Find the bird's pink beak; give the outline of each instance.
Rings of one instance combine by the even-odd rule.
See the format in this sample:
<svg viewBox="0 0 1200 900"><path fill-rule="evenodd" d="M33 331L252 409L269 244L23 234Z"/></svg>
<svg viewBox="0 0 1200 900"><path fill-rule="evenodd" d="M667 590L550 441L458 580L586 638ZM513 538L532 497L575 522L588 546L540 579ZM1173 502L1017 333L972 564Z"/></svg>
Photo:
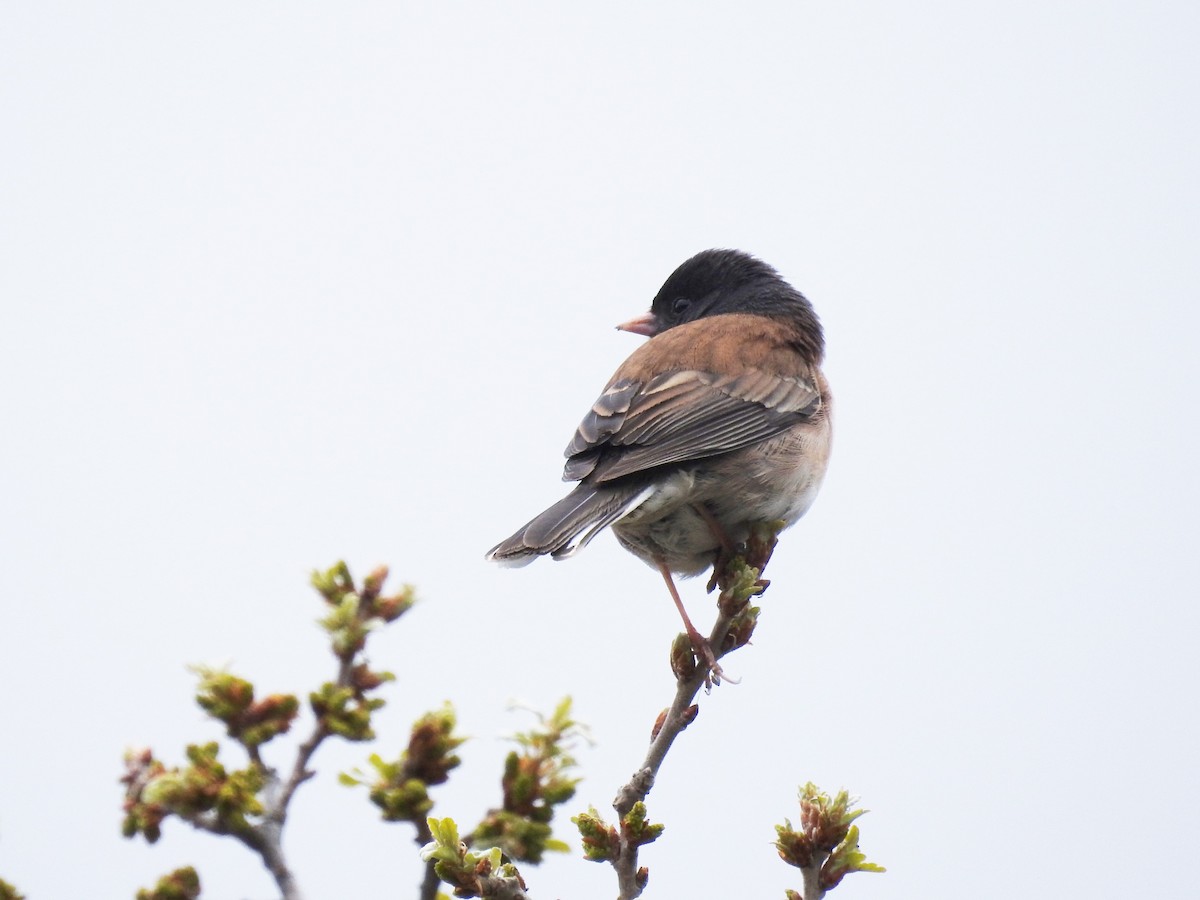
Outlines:
<svg viewBox="0 0 1200 900"><path fill-rule="evenodd" d="M660 324L656 316L651 312L647 311L641 315L627 321L616 326L618 330L639 334L648 337L652 337L659 333Z"/></svg>

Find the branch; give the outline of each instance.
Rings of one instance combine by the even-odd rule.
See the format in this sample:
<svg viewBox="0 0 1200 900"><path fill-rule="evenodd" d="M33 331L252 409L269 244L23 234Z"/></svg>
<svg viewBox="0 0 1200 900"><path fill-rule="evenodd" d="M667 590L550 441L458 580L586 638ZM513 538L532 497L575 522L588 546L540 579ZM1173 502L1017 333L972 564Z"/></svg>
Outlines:
<svg viewBox="0 0 1200 900"><path fill-rule="evenodd" d="M802 868L803 890L802 898L805 900L823 900L826 893L821 885L820 872L820 867L810 867Z"/></svg>
<svg viewBox="0 0 1200 900"><path fill-rule="evenodd" d="M214 811L202 812L177 812L178 817L196 829L213 835L233 837L260 856L264 865L275 880L284 900L302 900L302 896L288 867L281 846L281 826L267 819L258 825L245 824L241 827L225 822Z"/></svg>
<svg viewBox="0 0 1200 900"><path fill-rule="evenodd" d="M698 666L694 674L678 680L675 696L659 725L642 764L627 783L619 789L612 805L623 822L637 803L644 800L653 786L658 772L675 740L696 717L699 708L691 703L710 675L707 669ZM627 839L624 828L619 830L621 836L618 853L612 861L618 877L619 900L633 900L641 895L649 872L638 867L638 846ZM714 648L714 656L718 659L725 654L719 650L727 638L734 616L720 613L709 637L710 646Z"/></svg>
<svg viewBox="0 0 1200 900"><path fill-rule="evenodd" d="M436 862L431 859L425 862L424 874L420 887L419 900L436 900L441 882L435 868ZM427 822L423 820L415 823L417 833L415 839L418 845L422 847L433 841L433 835Z"/></svg>
<svg viewBox="0 0 1200 900"><path fill-rule="evenodd" d="M235 835L244 845L258 853L264 864L275 880L281 892L283 900L302 900L302 895L288 866L282 850L281 839L281 826L268 820L246 832Z"/></svg>
<svg viewBox="0 0 1200 900"><path fill-rule="evenodd" d="M284 900L302 900L302 895L288 866L282 845L282 833L291 800L300 785L315 776L316 772L308 767L318 748L331 732L324 717L319 716L309 736L297 749L297 755L288 778L281 783L275 770L264 765L255 747L250 751L251 759L263 769L268 781L265 792L268 798L261 823L242 831L233 832L233 836L259 855L264 865L275 880ZM340 659L335 685L340 688L350 688L352 683L353 657L344 657ZM365 623L369 607L367 603L360 603L356 619Z"/></svg>
<svg viewBox="0 0 1200 900"><path fill-rule="evenodd" d="M709 679L709 671L698 666L690 677L679 678L674 699L656 727L657 733L651 743L641 767L635 772L630 781L619 790L612 806L622 818L629 813L635 803L645 798L653 786L656 775L675 739L696 717L699 708L691 704L699 690ZM728 652L719 650L728 635L734 616L721 612L708 639L714 650L714 656L719 659Z"/></svg>
<svg viewBox="0 0 1200 900"><path fill-rule="evenodd" d="M321 621L338 663L336 680L322 685L308 697L316 720L311 733L299 746L286 781L263 760L260 745L289 730L298 710L298 699L291 695L271 695L256 702L252 683L224 672L198 667L201 682L196 701L211 717L225 723L227 735L243 747L251 764L245 769L228 772L218 759L218 744L188 745L189 766L169 770L147 750L127 752L123 832L128 838L142 833L151 844L160 837L162 819L174 814L199 830L232 837L259 855L286 900L301 900L301 893L288 866L282 847L282 832L295 790L316 773L308 768L315 753L325 739L335 735L351 741L372 740L371 713L385 702L366 695L393 677L390 673L372 671L362 656L369 633L376 626L392 622L410 608L413 602L411 587L391 596L381 596L387 569L381 566L367 576L358 590L344 562L313 575L312 583L328 605L328 613Z"/></svg>
<svg viewBox="0 0 1200 900"><path fill-rule="evenodd" d="M648 869L638 867L638 847L656 838L659 831L648 831L644 821L644 808L634 809L645 800L674 741L696 717L699 710L692 702L703 685L710 691L713 683L720 683L708 668L697 661L686 635L680 635L672 649L672 666L677 678L677 687L673 701L656 724L651 743L642 765L618 791L612 805L622 821L611 861L617 873L620 900L632 900L642 895L648 878ZM718 615L708 639L715 660L748 643L757 620L758 609L749 605L749 597L761 595L770 583L760 578L775 546L779 522L753 529L744 553L715 566L713 580L722 590L718 603Z"/></svg>
<svg viewBox="0 0 1200 900"><path fill-rule="evenodd" d="M323 719L318 719L311 734L297 749L297 755L288 779L279 788L278 795L268 806L266 819L275 822L280 829L285 822L290 801L299 785L315 776L315 771L308 769L308 764L319 746L330 733ZM278 778L273 770L268 769L269 776L278 786ZM340 673L338 685L344 687Z"/></svg>
<svg viewBox="0 0 1200 900"><path fill-rule="evenodd" d="M276 770L264 768L268 779L266 808L261 823L237 835L242 842L259 853L265 865L275 878L285 900L299 900L300 894L288 869L282 848L281 837L291 800L299 786L316 775L308 766L322 742L335 733L351 740L368 739L373 736L369 723L369 712L383 701L367 701L362 694L391 678L390 673L372 673L365 663L355 663L365 647L372 621L392 621L412 606L411 592L406 590L394 597L380 597L387 567L379 567L364 579L361 590L357 590L344 563L327 572L314 574L313 583L333 609L322 624L331 635L334 653L339 662L335 681L312 698L317 720L308 738L299 747L289 777L281 785ZM351 699L359 704L358 708L345 709Z"/></svg>

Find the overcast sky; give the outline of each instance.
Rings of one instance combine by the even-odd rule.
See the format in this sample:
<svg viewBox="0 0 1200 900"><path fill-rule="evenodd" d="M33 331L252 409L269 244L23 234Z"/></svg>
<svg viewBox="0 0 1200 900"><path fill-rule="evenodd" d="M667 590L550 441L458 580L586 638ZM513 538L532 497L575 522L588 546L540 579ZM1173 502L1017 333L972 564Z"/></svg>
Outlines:
<svg viewBox="0 0 1200 900"><path fill-rule="evenodd" d="M169 761L220 732L194 707L189 663L227 663L266 691L307 692L332 674L307 573L344 557L360 575L381 561L419 589L421 607L375 640L372 661L396 672L374 746L326 745L294 805L285 843L308 898L413 898L420 870L409 828L379 823L364 795L335 785L335 772L399 750L413 718L451 698L472 741L435 811L469 824L497 800L503 734L529 725L509 701L545 708L571 693L597 744L578 752L585 780L568 810L604 809L642 757L650 724L673 692L665 654L679 622L657 575L604 536L573 561L505 571L484 562L485 550L561 494L561 449L614 368L642 339L611 327L642 311L675 265L705 247L736 247L760 255L808 295L825 322L836 411L834 455L822 497L779 546L756 640L724 666L741 684L720 687L669 756L648 806L667 831L645 854L652 897L778 897L801 882L769 845L805 780L863 797L863 849L890 872L849 878L834 896L863 898L1194 897L1200 779L1197 476L1200 8L1193 3L1011 2L1000 3L256 4L5 3L0 10L0 416L0 680L0 876L35 898L123 898L184 862L198 866L209 900L270 900L276 889L248 851L169 822L157 847L119 837L121 752L145 744ZM524 871L537 898L615 896L613 873L572 855ZM698 580L684 590L699 623L714 614ZM287 738L267 756L290 764Z"/></svg>

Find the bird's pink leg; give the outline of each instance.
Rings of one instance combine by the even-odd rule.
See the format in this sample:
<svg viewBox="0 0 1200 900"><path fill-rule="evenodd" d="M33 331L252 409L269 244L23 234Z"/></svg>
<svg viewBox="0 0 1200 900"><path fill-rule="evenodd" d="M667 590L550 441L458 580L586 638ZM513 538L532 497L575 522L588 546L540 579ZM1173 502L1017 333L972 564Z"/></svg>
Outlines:
<svg viewBox="0 0 1200 900"><path fill-rule="evenodd" d="M716 659L709 641L695 628L688 615L673 580L670 570L663 559L656 557L656 563L662 575L674 602L682 618L686 631L694 649L706 664L718 683L723 673Z"/></svg>

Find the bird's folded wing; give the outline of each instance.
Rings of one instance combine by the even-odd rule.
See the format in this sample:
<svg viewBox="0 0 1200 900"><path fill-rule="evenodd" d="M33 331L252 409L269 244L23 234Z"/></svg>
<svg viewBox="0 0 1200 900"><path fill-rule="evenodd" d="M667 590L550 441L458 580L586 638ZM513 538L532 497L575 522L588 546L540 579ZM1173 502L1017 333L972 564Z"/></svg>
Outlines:
<svg viewBox="0 0 1200 900"><path fill-rule="evenodd" d="M664 373L644 383L628 379L616 380L598 399L583 420L566 452L568 458L563 480L579 480L589 476L592 482L601 483L666 464L715 456L766 439L818 414L822 402L820 392L810 379L799 376L778 376L753 368L732 376L721 376L705 371L689 370Z"/></svg>

